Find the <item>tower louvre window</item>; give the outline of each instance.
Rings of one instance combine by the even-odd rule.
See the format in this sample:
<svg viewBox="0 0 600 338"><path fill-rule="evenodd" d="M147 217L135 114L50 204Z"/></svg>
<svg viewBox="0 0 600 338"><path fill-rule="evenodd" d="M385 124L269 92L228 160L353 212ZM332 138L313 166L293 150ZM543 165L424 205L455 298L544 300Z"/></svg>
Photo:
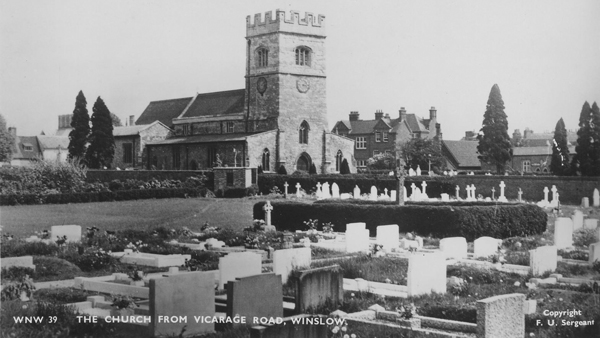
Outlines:
<svg viewBox="0 0 600 338"><path fill-rule="evenodd" d="M299 129L299 143L302 144L308 144L308 133L310 128L309 127L308 123L305 121L303 121Z"/></svg>
<svg viewBox="0 0 600 338"><path fill-rule="evenodd" d="M269 51L265 48L259 48L257 52L257 67L267 67L268 65L268 57Z"/></svg>
<svg viewBox="0 0 600 338"><path fill-rule="evenodd" d="M309 48L305 47L297 47L295 50L295 57L296 65L305 66L311 66L311 51Z"/></svg>

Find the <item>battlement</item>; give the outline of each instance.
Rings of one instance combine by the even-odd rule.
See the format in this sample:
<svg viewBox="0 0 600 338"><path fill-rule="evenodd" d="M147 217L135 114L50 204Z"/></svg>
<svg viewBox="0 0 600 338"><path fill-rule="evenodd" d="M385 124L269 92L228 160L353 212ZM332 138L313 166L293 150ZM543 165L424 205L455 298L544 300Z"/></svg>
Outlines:
<svg viewBox="0 0 600 338"><path fill-rule="evenodd" d="M325 15L315 15L307 11L302 19L300 16L300 12L292 10L288 18L285 11L277 9L274 17L272 11L265 12L264 16L260 13L254 15L254 21L252 21L252 16L248 15L246 19L247 27L247 36L251 36L276 32L279 31L313 35L325 36Z"/></svg>

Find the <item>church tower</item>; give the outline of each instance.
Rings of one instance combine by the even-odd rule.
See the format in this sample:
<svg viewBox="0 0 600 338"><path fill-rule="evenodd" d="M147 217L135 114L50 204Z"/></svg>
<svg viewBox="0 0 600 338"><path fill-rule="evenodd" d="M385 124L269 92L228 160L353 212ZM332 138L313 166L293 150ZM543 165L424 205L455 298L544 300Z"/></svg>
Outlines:
<svg viewBox="0 0 600 338"><path fill-rule="evenodd" d="M306 13L302 19L298 11L291 11L291 16L287 17L284 11L276 10L274 18L271 12L265 13L264 20L260 14L255 14L253 22L250 16L247 17L246 114L246 124L247 132L254 132L276 130L277 136L276 149L267 149L275 162L275 168L284 164L289 174L296 170L308 170L311 164L315 165L318 172L323 171L326 163L324 152L325 131L328 131L326 99L325 30L325 16Z"/></svg>

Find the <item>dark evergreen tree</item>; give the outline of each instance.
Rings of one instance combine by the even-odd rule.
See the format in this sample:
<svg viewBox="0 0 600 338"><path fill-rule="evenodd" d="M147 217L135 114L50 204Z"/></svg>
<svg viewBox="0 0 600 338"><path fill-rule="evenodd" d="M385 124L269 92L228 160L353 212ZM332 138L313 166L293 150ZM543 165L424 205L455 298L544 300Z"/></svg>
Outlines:
<svg viewBox="0 0 600 338"><path fill-rule="evenodd" d="M513 154L511 140L508 134L508 127L507 116L504 111L504 103L498 85L495 83L491 90L487 104L486 110L480 132L477 138L479 142L477 149L479 154L478 158L485 163L496 166L496 170L498 174L504 174L506 162L510 160Z"/></svg>
<svg viewBox="0 0 600 338"><path fill-rule="evenodd" d="M90 119L87 108L87 101L82 91L80 91L76 98L75 106L71 122L71 126L73 129L69 134L69 138L70 140L68 148L69 153L68 158L71 159L75 159L84 160L86 152L86 146L88 141L88 137L90 133Z"/></svg>
<svg viewBox="0 0 600 338"><path fill-rule="evenodd" d="M89 144L86 155L86 160L89 168L101 168L105 167L110 168L113 159L115 148L113 133L113 127L110 112L102 99L99 96L94 105L91 120L92 124L91 133L89 139L90 144Z"/></svg>
<svg viewBox="0 0 600 338"><path fill-rule="evenodd" d="M311 163L310 167L309 168L309 174L317 174L316 165L315 167L314 163Z"/></svg>
<svg viewBox="0 0 600 338"><path fill-rule="evenodd" d="M586 101L583 106L580 114L577 144L575 149L576 153L572 160L571 167L572 173L575 174L579 173L583 176L589 176L592 171L592 160L590 156L592 144L591 142L592 138L592 131L590 127L590 123L592 119L592 110L588 102Z"/></svg>
<svg viewBox="0 0 600 338"><path fill-rule="evenodd" d="M589 176L600 176L600 109L595 101L591 109L591 114L590 131L591 137L593 141L591 145L590 154L591 166Z"/></svg>
<svg viewBox="0 0 600 338"><path fill-rule="evenodd" d="M348 161L344 158L342 162L340 170L340 174L346 175L345 174L351 174Z"/></svg>
<svg viewBox="0 0 600 338"><path fill-rule="evenodd" d="M2 115L0 115L0 162L10 162L12 156L12 152L14 144L14 138L12 134L8 130L6 121Z"/></svg>
<svg viewBox="0 0 600 338"><path fill-rule="evenodd" d="M552 156L550 165L550 169L553 174L558 176L569 175L570 171L569 151L568 146L567 133L564 122L562 118L560 118L556 125L554 133L552 148Z"/></svg>
<svg viewBox="0 0 600 338"><path fill-rule="evenodd" d="M287 175L287 171L284 165L280 165L277 171L278 174L283 175Z"/></svg>

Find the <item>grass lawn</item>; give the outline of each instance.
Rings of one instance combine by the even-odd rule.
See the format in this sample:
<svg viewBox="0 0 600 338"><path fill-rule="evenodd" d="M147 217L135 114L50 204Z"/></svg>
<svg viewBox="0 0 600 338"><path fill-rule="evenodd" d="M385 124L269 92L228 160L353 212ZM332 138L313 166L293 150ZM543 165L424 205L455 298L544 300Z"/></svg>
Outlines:
<svg viewBox="0 0 600 338"><path fill-rule="evenodd" d="M85 232L85 227L95 226L103 230L132 229L141 230L162 227L179 229L184 226L193 231L199 231L201 226L208 221L213 226L241 229L252 224L252 206L260 200L247 198L237 199L192 198L188 199L173 198L171 199L158 199L115 202L104 202L73 204L45 205L2 206L0 210L0 223L3 227L2 232L7 233L20 237L33 235L35 231L49 229L53 225L81 225Z"/></svg>

